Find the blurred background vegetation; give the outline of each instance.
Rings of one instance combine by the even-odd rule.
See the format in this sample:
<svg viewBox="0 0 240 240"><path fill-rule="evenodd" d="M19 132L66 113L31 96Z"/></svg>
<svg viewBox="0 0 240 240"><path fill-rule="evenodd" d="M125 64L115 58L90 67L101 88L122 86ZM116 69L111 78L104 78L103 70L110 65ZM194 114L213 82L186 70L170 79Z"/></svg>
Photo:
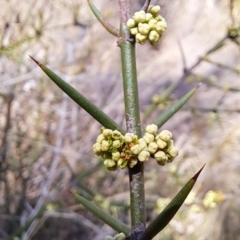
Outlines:
<svg viewBox="0 0 240 240"><path fill-rule="evenodd" d="M80 0L26 1L0 0L0 104L0 239L55 239L62 240L87 239L102 240L106 235L114 232L77 204L68 190L74 189L126 223L129 223L129 208L128 175L127 171L107 172L102 166L102 162L91 152L91 146L99 132L100 125L57 88L31 60L28 55L32 56L49 67L81 92L125 128L120 58L117 39L107 33L93 16L86 1ZM147 214L147 222L153 219L185 183L206 162L206 166L192 193L180 211L156 240L182 240L186 239L201 240L209 239L228 240L240 240L240 152L239 148L240 138L240 38L226 38L217 50L206 56L209 50L226 36L229 27L240 23L240 0L189 0L160 0L151 2L162 6L161 15L168 21L168 28L163 38L157 46L153 47L148 44L136 46L140 104L143 126L151 122L167 107L199 82L203 83L194 98L163 127L174 133L176 145L180 148L180 154L174 162L165 167L156 166L154 161L147 162L145 170L145 179ZM118 2L111 0L94 1L94 3L106 19L114 25L118 27ZM167 98L161 98L162 94L173 83L179 85ZM132 1L132 12L140 9L144 1Z"/></svg>

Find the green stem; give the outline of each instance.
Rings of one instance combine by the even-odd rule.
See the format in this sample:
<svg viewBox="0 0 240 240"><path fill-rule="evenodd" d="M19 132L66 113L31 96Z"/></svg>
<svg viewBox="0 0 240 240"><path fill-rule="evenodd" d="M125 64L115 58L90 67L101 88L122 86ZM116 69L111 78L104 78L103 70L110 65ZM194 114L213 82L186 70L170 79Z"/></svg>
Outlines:
<svg viewBox="0 0 240 240"><path fill-rule="evenodd" d="M120 12L120 32L119 45L121 49L122 68L123 82L124 91L125 109L127 132L133 133L140 137L142 136L141 130L139 108L138 91L137 78L136 67L135 50L135 46L134 42L129 33L129 31L126 25L127 20L130 18L130 7L129 0L119 0ZM145 206L144 187L143 164L139 162L133 169L129 168L130 199L131 205L131 222L132 226L131 239L136 240L141 239L142 235L145 230Z"/></svg>

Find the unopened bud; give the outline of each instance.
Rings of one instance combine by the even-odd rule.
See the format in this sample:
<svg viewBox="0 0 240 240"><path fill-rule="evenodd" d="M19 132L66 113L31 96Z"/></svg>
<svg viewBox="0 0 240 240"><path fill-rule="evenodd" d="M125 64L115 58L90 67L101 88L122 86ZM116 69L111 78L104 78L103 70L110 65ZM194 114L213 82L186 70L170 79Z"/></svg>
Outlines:
<svg viewBox="0 0 240 240"><path fill-rule="evenodd" d="M114 240L126 240L126 237L124 233L120 233L114 236Z"/></svg>
<svg viewBox="0 0 240 240"><path fill-rule="evenodd" d="M148 145L149 143L154 141L154 135L147 132L146 132L143 137L143 138Z"/></svg>
<svg viewBox="0 0 240 240"><path fill-rule="evenodd" d="M130 149L133 154L138 155L140 153L141 149L140 145L138 144L137 144L132 147Z"/></svg>
<svg viewBox="0 0 240 240"><path fill-rule="evenodd" d="M104 139L101 143L101 150L104 151L108 151L108 150L110 146L109 142L105 140Z"/></svg>
<svg viewBox="0 0 240 240"><path fill-rule="evenodd" d="M149 124L151 125L147 125L146 128L146 132L147 132L154 135L157 133L158 129L157 125L153 124Z"/></svg>
<svg viewBox="0 0 240 240"><path fill-rule="evenodd" d="M122 137L121 131L120 133L118 130L114 130L112 134L112 138L116 140L123 138Z"/></svg>
<svg viewBox="0 0 240 240"><path fill-rule="evenodd" d="M143 45L145 42L147 38L147 35L142 35L141 33L137 33L136 36L136 40L138 43Z"/></svg>
<svg viewBox="0 0 240 240"><path fill-rule="evenodd" d="M112 153L112 160L117 161L120 159L120 152L116 152Z"/></svg>
<svg viewBox="0 0 240 240"><path fill-rule="evenodd" d="M104 136L106 138L111 136L113 131L110 129L104 129L102 133Z"/></svg>
<svg viewBox="0 0 240 240"><path fill-rule="evenodd" d="M116 162L114 160L110 159L106 159L105 161L104 159L104 165L107 167L112 167L116 165Z"/></svg>
<svg viewBox="0 0 240 240"><path fill-rule="evenodd" d="M94 150L94 154L95 152L96 154L101 152L101 144L97 142L98 143L95 143L92 147L93 152Z"/></svg>
<svg viewBox="0 0 240 240"><path fill-rule="evenodd" d="M161 139L160 138L157 140L157 144L160 149L164 149L167 145L167 143Z"/></svg>
<svg viewBox="0 0 240 240"><path fill-rule="evenodd" d="M115 148L117 148L121 147L121 143L120 140L115 140L112 142L112 146Z"/></svg>
<svg viewBox="0 0 240 240"><path fill-rule="evenodd" d="M168 130L163 130L161 133L160 131L159 138L166 142L170 140L172 137L172 133Z"/></svg>
<svg viewBox="0 0 240 240"><path fill-rule="evenodd" d="M150 157L150 153L147 151L144 150L140 152L138 156L138 160L142 162L147 161L148 161Z"/></svg>
<svg viewBox="0 0 240 240"><path fill-rule="evenodd" d="M166 154L164 153L166 152L160 151L159 151L155 153L154 156L157 161L162 161L166 162L168 158Z"/></svg>
<svg viewBox="0 0 240 240"><path fill-rule="evenodd" d="M141 10L142 11L135 12L134 16L133 17L136 23L140 23L141 22L142 23L146 21L146 15L145 11Z"/></svg>
<svg viewBox="0 0 240 240"><path fill-rule="evenodd" d="M98 135L98 136L96 140L96 142L101 143L105 138L103 134L102 134Z"/></svg>
<svg viewBox="0 0 240 240"><path fill-rule="evenodd" d="M149 143L147 150L152 154L154 154L158 149L158 144L156 142L153 142Z"/></svg>
<svg viewBox="0 0 240 240"><path fill-rule="evenodd" d="M168 153L172 158L173 156L173 158L177 156L179 152L179 149L175 147L170 147L172 148L168 149Z"/></svg>
<svg viewBox="0 0 240 240"><path fill-rule="evenodd" d="M134 19L132 18L130 18L127 22L127 26L128 28L132 28L135 27L136 23Z"/></svg>
<svg viewBox="0 0 240 240"><path fill-rule="evenodd" d="M138 162L137 159L131 159L128 166L131 168L133 168L137 163Z"/></svg>

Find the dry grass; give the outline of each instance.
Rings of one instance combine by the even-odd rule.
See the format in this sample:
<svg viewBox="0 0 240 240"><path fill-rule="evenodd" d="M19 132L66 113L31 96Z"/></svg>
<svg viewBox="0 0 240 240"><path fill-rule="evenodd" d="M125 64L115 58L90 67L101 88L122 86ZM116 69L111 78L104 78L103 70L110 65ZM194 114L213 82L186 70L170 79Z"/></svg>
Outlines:
<svg viewBox="0 0 240 240"><path fill-rule="evenodd" d="M2 234L11 232L19 223L23 224L27 217L34 215L42 204L47 201L60 201L61 205L55 213L47 212L39 221L44 227L39 229L33 224L25 233L32 239L103 239L105 234L112 232L109 228L99 222L74 202L65 190L74 186L91 198L95 194L100 194L105 197L99 203L127 223L128 179L126 171L107 172L97 164L98 160L91 151L91 146L99 131L99 125L71 100L60 92L29 58L28 53L47 65L75 87L125 128L124 109L119 51L115 38L107 34L91 13L85 1L30 1L0 0L3 10L0 14L0 23L2 42L0 51L1 91L0 139L1 143L1 157L6 146L6 157L2 158L0 190L0 223ZM173 197L179 188L206 162L206 166L194 190L197 194L193 204L183 207L181 211L164 231L162 239L220 239L240 240L239 200L240 192L239 176L240 166L239 139L240 141L239 92L227 91L226 87L240 89L239 74L230 69L203 62L193 72L207 78L214 79L220 88L213 87L203 84L186 108L178 113L164 126L174 133L176 144L181 150L181 154L171 165L157 169L154 161L146 165L146 196L149 220L160 211L155 202L160 198ZM151 1L162 5L162 14L168 22L168 29L160 44L154 48L149 45L137 46L137 62L139 81L140 107L143 114L151 101L152 95L161 93L172 82L177 81L182 75L183 63L178 42L181 44L188 68L226 33L227 27L232 21L229 9L229 1L183 1ZM211 60L236 68L240 63L240 46L229 40L220 50L210 56ZM118 10L116 1L105 0L94 2L108 20L117 26L118 22L117 16ZM204 196L210 190L218 190L223 192L225 199L214 208L208 208L203 205ZM172 100L181 96L196 83L184 81L172 96ZM236 0L233 11L233 18L240 23L240 3ZM6 127L9 98L13 92L14 97L10 105L11 109L10 127L6 132ZM143 124L149 123L162 112L158 109ZM140 1L132 4L134 10L139 9ZM66 223L62 225L55 219L65 219ZM194 206L198 206L200 210L195 212ZM117 201L121 206L112 205ZM44 222L50 216L51 221ZM76 209L77 213L71 212Z"/></svg>

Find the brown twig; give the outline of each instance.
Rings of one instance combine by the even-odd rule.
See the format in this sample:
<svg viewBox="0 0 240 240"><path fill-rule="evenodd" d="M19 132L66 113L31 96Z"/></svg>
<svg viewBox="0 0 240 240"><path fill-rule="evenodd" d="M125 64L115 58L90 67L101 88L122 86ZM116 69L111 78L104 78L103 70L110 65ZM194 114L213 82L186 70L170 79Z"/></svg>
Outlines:
<svg viewBox="0 0 240 240"><path fill-rule="evenodd" d="M143 9L146 13L150 4L151 0L146 0L142 8L142 11Z"/></svg>

